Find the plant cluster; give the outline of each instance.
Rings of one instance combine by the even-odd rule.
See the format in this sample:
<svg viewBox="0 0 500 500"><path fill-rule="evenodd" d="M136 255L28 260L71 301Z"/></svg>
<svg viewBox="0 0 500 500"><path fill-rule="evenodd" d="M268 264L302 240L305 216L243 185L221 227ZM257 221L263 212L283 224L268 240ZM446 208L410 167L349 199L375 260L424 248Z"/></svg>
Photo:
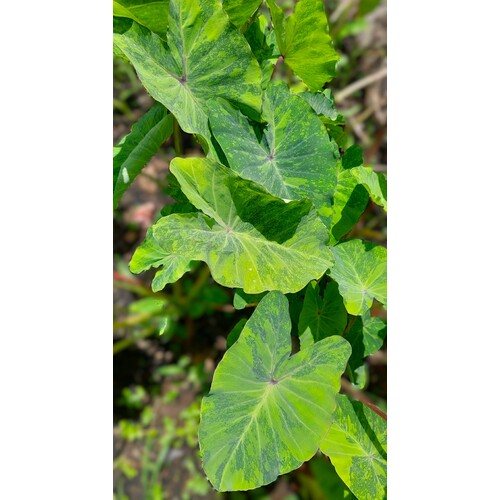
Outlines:
<svg viewBox="0 0 500 500"><path fill-rule="evenodd" d="M129 268L136 274L157 267L151 288L156 292L184 277L198 260L206 263L214 281L234 290L234 307L258 304L249 320L238 324L228 336L228 349L216 369L210 391L201 402L199 440L204 472L217 491L249 490L272 482L280 475L298 468L320 451L329 457L337 473L357 499L383 499L386 495L386 421L383 413L339 393L344 371L357 388L365 385L364 359L381 348L386 332L385 322L371 313L374 301L386 305L386 248L347 236L371 200L387 210L386 177L364 165L360 147L343 148L343 118L336 110L331 91L322 89L334 76L338 57L332 45L322 0L300 0L289 16L275 0L265 0L268 10L261 14L261 0L177 0L145 2L114 1L114 52L132 64L146 90L157 101L114 149L114 206L151 157L178 127L197 138L206 157L176 158L170 163L169 193L177 202L166 207L133 256ZM297 93L273 78L280 63L304 83ZM292 336L299 336L300 350L292 355Z"/></svg>

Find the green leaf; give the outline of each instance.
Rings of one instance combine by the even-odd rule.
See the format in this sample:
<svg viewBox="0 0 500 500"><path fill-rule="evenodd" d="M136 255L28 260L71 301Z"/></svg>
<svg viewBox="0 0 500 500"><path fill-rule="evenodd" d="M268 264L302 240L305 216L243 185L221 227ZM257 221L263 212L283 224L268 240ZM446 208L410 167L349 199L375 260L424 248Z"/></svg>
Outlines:
<svg viewBox="0 0 500 500"><path fill-rule="evenodd" d="M321 451L329 457L338 474L359 500L385 499L387 495L387 422L373 411L356 401L352 401L344 395L337 395L338 405L334 413L334 421L327 435L323 440L320 447Z"/></svg>
<svg viewBox="0 0 500 500"><path fill-rule="evenodd" d="M230 332L227 337L226 342L226 348L229 349L238 339L247 321L247 319L245 318L241 318L236 324Z"/></svg>
<svg viewBox="0 0 500 500"><path fill-rule="evenodd" d="M352 382L357 385L360 385L359 374L361 373L358 369L363 366L363 362L366 357L376 352L382 347L386 334L387 329L385 323L381 318L375 317L371 317L368 312L361 317L357 318L355 322L345 335L346 340L351 344L352 352L348 365L351 370L353 378Z"/></svg>
<svg viewBox="0 0 500 500"><path fill-rule="evenodd" d="M283 11L277 4L275 0L266 0L266 2L270 11L273 27L273 31L275 34L276 40L279 50L280 55L284 54L286 46L285 37L285 16Z"/></svg>
<svg viewBox="0 0 500 500"><path fill-rule="evenodd" d="M338 244L331 248L335 262L331 270L331 276L339 283L339 290L348 313L354 315L361 315L372 307L373 298L386 305L387 295L387 252L386 248L362 241L358 239L354 239Z"/></svg>
<svg viewBox="0 0 500 500"><path fill-rule="evenodd" d="M323 0L300 0L295 6L295 12L285 20L283 12L276 4L276 0L267 0L276 34L279 47L285 62L304 83L313 91L319 90L335 76L335 67L339 57L333 47L324 7Z"/></svg>
<svg viewBox="0 0 500 500"><path fill-rule="evenodd" d="M296 94L308 103L318 116L323 117L323 122L335 123L338 117L339 116L335 107L334 100L331 89L326 89L322 92L313 93L309 92L301 92Z"/></svg>
<svg viewBox="0 0 500 500"><path fill-rule="evenodd" d="M175 214L162 218L151 228L145 241L136 251L130 265L132 271L137 272L145 266L136 265L146 259L149 265L161 265L161 258L167 259L172 256L183 256L186 260L202 260L208 264L214 280L224 286L243 289L246 293L255 294L268 290L278 290L284 293L299 291L312 279L318 279L331 264L331 254L325 244L328 238L327 230L318 217L311 203L306 200L287 203L271 195L256 183L241 178L230 169L211 160L199 158L188 159L176 158L171 163L170 168L191 203L206 214ZM154 255L147 257L151 251Z"/></svg>
<svg viewBox="0 0 500 500"><path fill-rule="evenodd" d="M174 213L192 213L197 212L197 209L191 204L187 202L178 202L171 204L167 205L161 209L160 213L163 217Z"/></svg>
<svg viewBox="0 0 500 500"><path fill-rule="evenodd" d="M152 297L145 297L147 298L140 299L130 304L129 309L130 313L139 313L141 314L146 313L153 314L158 313L162 311L166 304L166 300Z"/></svg>
<svg viewBox="0 0 500 500"><path fill-rule="evenodd" d="M169 0L113 0L113 15L119 17L124 17L132 19L164 38L165 38L168 26L168 16Z"/></svg>
<svg viewBox="0 0 500 500"><path fill-rule="evenodd" d="M261 71L244 37L229 20L219 0L169 0L169 27L166 43L160 37L134 22L123 18L115 18L114 44L128 58L135 68L141 81L151 96L166 106L175 116L185 132L199 134L208 141L210 137L208 126L206 103L209 98L223 96L258 120L261 106Z"/></svg>
<svg viewBox="0 0 500 500"><path fill-rule="evenodd" d="M345 169L350 169L354 167L361 166L363 163L363 153L362 149L359 145L355 144L348 148L343 155L342 160L342 167Z"/></svg>
<svg viewBox="0 0 500 500"><path fill-rule="evenodd" d="M223 0L223 6L229 17L232 23L239 28L243 27L249 19L257 10L262 3L263 0Z"/></svg>
<svg viewBox="0 0 500 500"><path fill-rule="evenodd" d="M277 476L295 469L315 454L332 421L336 393L340 387L340 378L350 354L350 345L339 336L329 337L290 357L291 352L290 323L287 298L277 292L272 292L265 296L245 326L238 340L226 353L216 369L210 393L202 401L199 437L203 466L211 483L220 491L252 489L273 482Z"/></svg>
<svg viewBox="0 0 500 500"><path fill-rule="evenodd" d="M338 475L331 463L323 458L315 458L310 461L308 465L313 474L316 483L321 492L317 497L313 496L310 498L313 500L356 500L356 498L347 487Z"/></svg>
<svg viewBox="0 0 500 500"><path fill-rule="evenodd" d="M131 132L122 139L118 145L113 148L113 207L116 208L123 194L142 169L159 149L162 144L171 134L173 130L173 118L161 104L157 103L132 126Z"/></svg>
<svg viewBox="0 0 500 500"><path fill-rule="evenodd" d="M365 210L369 200L369 195L365 187L359 184L357 180L352 173L352 169L346 169L339 168L337 175L337 180L333 195L333 213L331 223L331 242L336 243L355 225Z"/></svg>
<svg viewBox="0 0 500 500"><path fill-rule="evenodd" d="M233 301L233 305L237 310L241 310L245 308L249 304L254 304L259 302L264 297L267 292L265 292L258 294L246 294L243 290L239 289L235 289Z"/></svg>
<svg viewBox="0 0 500 500"><path fill-rule="evenodd" d="M360 390L365 390L369 382L369 367L367 363L361 363L356 369L352 369L348 365L348 372L352 385L356 388Z"/></svg>
<svg viewBox="0 0 500 500"><path fill-rule="evenodd" d="M280 54L278 48L274 31L269 29L267 20L264 15L259 15L255 20L248 28L245 32L245 37L249 44L254 55L261 66L262 74L261 86L264 90L269 83L274 70L275 65Z"/></svg>
<svg viewBox="0 0 500 500"><path fill-rule="evenodd" d="M335 164L333 150L327 133L320 120L308 104L299 97L291 94L284 83L268 87L264 100L263 117L268 123L262 131L253 127L247 118L222 98L209 102L210 122L214 136L222 148L231 168L245 178L253 180L263 185L270 193L283 199L296 200L307 197L311 199L320 213L329 222L328 217L331 213L332 191L335 181Z"/></svg>
<svg viewBox="0 0 500 500"><path fill-rule="evenodd" d="M173 253L166 254L160 241L158 241L154 233L154 225L148 229L145 241L137 248L130 263L130 270L137 274L145 271L153 267L163 267L156 274L152 282L151 287L154 292L161 290L168 284L176 281L181 278L184 274L190 270L190 265L191 259L187 258L182 255Z"/></svg>
<svg viewBox="0 0 500 500"><path fill-rule="evenodd" d="M387 211L387 183L385 175L382 173L375 173L372 168L368 167L360 166L351 169L351 173L354 178L367 189L373 201Z"/></svg>
<svg viewBox="0 0 500 500"><path fill-rule="evenodd" d="M343 303L342 297L339 293L337 283L330 281L326 285L323 297L321 296L319 284L314 281L309 284L307 288L302 310L299 319L298 330L300 337L301 348L305 348L312 344L330 336L342 334L347 323L347 313Z"/></svg>

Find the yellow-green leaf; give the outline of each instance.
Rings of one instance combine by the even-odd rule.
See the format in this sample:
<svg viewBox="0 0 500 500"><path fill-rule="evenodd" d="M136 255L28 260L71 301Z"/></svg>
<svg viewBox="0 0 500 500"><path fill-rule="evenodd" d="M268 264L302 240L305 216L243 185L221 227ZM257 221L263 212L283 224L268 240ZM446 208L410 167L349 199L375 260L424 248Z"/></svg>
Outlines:
<svg viewBox="0 0 500 500"><path fill-rule="evenodd" d="M157 264L163 258L173 255L183 256L187 260L201 260L207 263L211 271L213 279L224 286L243 289L245 293L256 294L268 290L278 290L284 293L291 293L300 290L311 280L320 278L331 264L331 253L326 245L328 233L309 200L286 202L271 195L258 184L240 177L230 169L214 161L200 158L187 159L175 158L170 165L171 171L177 178L183 191L191 203L205 214L174 214L161 218L151 229L145 241L137 250L132 259L131 268L136 273L143 268L137 264L144 260L150 251L154 253Z"/></svg>
<svg viewBox="0 0 500 500"><path fill-rule="evenodd" d="M230 167L243 177L260 183L272 194L281 198L291 200L310 198L328 226L330 222L332 199L331 193L335 184L335 164L333 148L325 128L316 114L304 100L297 96L291 94L285 84L269 85L266 91L263 107L263 117L267 123L262 129L253 124L241 113L223 99L214 100L209 103L211 128L226 157Z"/></svg>
<svg viewBox="0 0 500 500"><path fill-rule="evenodd" d="M169 0L113 0L113 15L119 17L124 17L132 19L137 22L146 27L163 38L165 38L168 25L168 12Z"/></svg>
<svg viewBox="0 0 500 500"><path fill-rule="evenodd" d="M331 269L331 275L339 285L339 290L344 299L344 303L348 313L354 315L361 315L371 307L375 298L384 305L387 300L387 252L386 248L356 239L340 243L331 248L334 259L334 265Z"/></svg>
<svg viewBox="0 0 500 500"><path fill-rule="evenodd" d="M282 9L276 4L276 0L267 0L270 9L279 47L285 62L304 83L313 91L319 90L335 76L335 68L339 57L333 47L332 40L330 36L328 22L325 12L323 0L301 0L296 4L294 13L285 19Z"/></svg>
<svg viewBox="0 0 500 500"><path fill-rule="evenodd" d="M226 98L258 120L261 106L261 70L244 37L230 21L219 0L169 0L169 26L166 42L146 28L129 19L115 17L114 32L114 44L134 66L141 81L150 94L174 114L185 132L199 134L208 141L210 137L206 104L208 99L219 96Z"/></svg>
<svg viewBox="0 0 500 500"><path fill-rule="evenodd" d="M202 401L199 437L203 466L211 483L220 491L252 489L272 482L280 475L295 469L315 454L332 421L336 394L340 387L340 378L350 354L350 344L339 336L329 337L291 356L291 325L286 297L278 292L271 292L264 297L244 327L238 339L226 353L216 369L210 392Z"/></svg>
<svg viewBox="0 0 500 500"><path fill-rule="evenodd" d="M335 410L333 424L320 446L321 451L329 457L338 474L359 500L384 500L387 495L387 428L386 421L376 413L359 402L350 400L347 396L337 395L338 406Z"/></svg>

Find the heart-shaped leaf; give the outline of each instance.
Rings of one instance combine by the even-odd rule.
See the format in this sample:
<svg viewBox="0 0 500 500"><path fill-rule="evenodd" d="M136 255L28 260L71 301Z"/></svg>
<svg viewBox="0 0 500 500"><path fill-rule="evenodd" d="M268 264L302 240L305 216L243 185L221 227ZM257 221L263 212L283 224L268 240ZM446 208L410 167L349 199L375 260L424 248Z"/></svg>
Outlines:
<svg viewBox="0 0 500 500"><path fill-rule="evenodd" d="M276 5L276 0L267 0L276 34L279 48L285 62L304 82L313 92L319 90L335 76L335 67L339 57L333 47L324 7L323 0L301 0L296 4L294 13L286 19L280 7Z"/></svg>
<svg viewBox="0 0 500 500"><path fill-rule="evenodd" d="M173 117L161 104L156 103L139 121L132 126L130 134L126 135L114 149L113 166L113 205L115 209L123 194L143 168L158 150L163 142L170 136L173 130Z"/></svg>
<svg viewBox="0 0 500 500"><path fill-rule="evenodd" d="M131 261L131 271L142 272L142 263L149 252L154 251L156 263L161 264L160 259L173 255L183 256L187 260L201 260L207 263L211 271L213 279L224 286L243 289L246 293L255 294L268 290L278 290L284 293L295 292L303 288L310 280L319 278L331 264L331 253L325 244L328 239L328 232L319 219L310 201L304 200L287 203L271 195L256 183L242 178L228 168L211 160L199 158L189 159L175 158L171 163L170 168L190 202L206 214L175 214L159 219L148 234L146 241L138 248Z"/></svg>
<svg viewBox="0 0 500 500"><path fill-rule="evenodd" d="M326 131L317 115L303 99L290 93L285 84L278 84L267 87L263 108L263 117L269 124L262 130L254 128L247 118L222 98L209 102L211 128L231 167L243 177L260 183L272 194L284 199L295 200L307 197L312 199L320 215L324 215L329 224L328 216L331 212L332 198L331 194L335 183L335 163L332 145Z"/></svg>
<svg viewBox="0 0 500 500"><path fill-rule="evenodd" d="M290 321L287 298L278 292L272 292L264 297L245 326L238 339L226 353L216 369L210 393L202 402L199 438L204 470L215 488L220 491L252 489L273 482L278 475L294 470L315 454L332 421L336 393L340 387L340 378L350 354L350 346L343 338L336 336L325 339L290 357L291 352Z"/></svg>
<svg viewBox="0 0 500 500"><path fill-rule="evenodd" d="M206 100L220 95L234 103L258 119L261 106L261 71L244 37L229 20L219 0L170 0L167 42L137 23L126 18L115 18L114 43L120 52L125 55L135 68L144 86L155 99L163 104L174 114L183 130L189 133L200 134L208 141L210 137L207 117Z"/></svg>
<svg viewBox="0 0 500 500"><path fill-rule="evenodd" d="M387 428L386 421L373 411L357 401L351 401L347 396L337 395L338 406L335 410L333 423L328 433L321 443L321 451L329 457L338 474L359 500L384 500L387 495Z"/></svg>
<svg viewBox="0 0 500 500"><path fill-rule="evenodd" d="M343 297L345 306L349 314L356 315L361 315L372 307L373 298L386 305L387 295L387 252L386 248L362 241L357 239L340 243L331 248L335 263L331 270L331 276L338 282L340 293Z"/></svg>

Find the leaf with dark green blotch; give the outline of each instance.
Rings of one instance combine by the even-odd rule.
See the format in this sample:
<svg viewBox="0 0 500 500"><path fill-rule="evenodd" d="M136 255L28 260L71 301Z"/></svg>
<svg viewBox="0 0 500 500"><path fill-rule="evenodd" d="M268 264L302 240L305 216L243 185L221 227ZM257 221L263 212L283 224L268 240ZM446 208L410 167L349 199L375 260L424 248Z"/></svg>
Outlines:
<svg viewBox="0 0 500 500"><path fill-rule="evenodd" d="M169 0L113 0L113 15L119 17L124 17L132 19L149 29L165 39L168 26L168 18Z"/></svg>
<svg viewBox="0 0 500 500"><path fill-rule="evenodd" d="M327 133L320 120L308 104L299 97L290 93L285 84L270 85L266 91L263 108L263 117L268 123L262 131L254 127L247 118L223 99L212 100L209 104L210 112L210 122L214 136L222 148L231 168L244 178L253 180L263 185L270 193L283 199L292 200L308 198L312 200L325 223L329 225L331 212L332 198L331 194L335 181L335 162L332 146Z"/></svg>
<svg viewBox="0 0 500 500"><path fill-rule="evenodd" d="M363 150L359 145L355 144L348 148L345 152L342 157L342 167L345 169L350 169L359 166L363 164Z"/></svg>
<svg viewBox="0 0 500 500"><path fill-rule="evenodd" d="M179 254L169 253L167 254L163 248L161 241L156 238L153 231L153 227L150 227L147 233L146 239L136 250L130 263L130 270L137 274L146 271L152 267L156 268L162 266L162 267L156 274L151 285L154 292L161 290L168 284L176 281L181 278L184 274L190 270L190 265L191 259L185 257Z"/></svg>
<svg viewBox="0 0 500 500"><path fill-rule="evenodd" d="M255 305L265 296L267 292L265 292L258 294L249 294L245 293L242 289L235 289L233 300L233 306L238 310L242 310L250 304Z"/></svg>
<svg viewBox="0 0 500 500"><path fill-rule="evenodd" d="M233 328L229 334L228 334L226 342L226 348L229 349L238 339L247 321L247 319L245 318L241 318Z"/></svg>
<svg viewBox="0 0 500 500"><path fill-rule="evenodd" d="M176 158L171 162L170 168L179 181L183 191L191 203L205 214L174 214L160 219L151 229L145 242L136 250L131 263L131 271L136 272L137 256L147 256L151 246L158 255L157 262L172 255L181 255L187 260L202 260L208 264L214 280L224 286L243 289L246 293L255 294L270 290L278 290L284 293L295 292L302 288L311 280L320 278L331 264L331 253L325 244L328 239L328 232L319 219L310 201L304 200L287 203L271 195L258 184L240 177L230 169L211 160L199 158L188 159Z"/></svg>
<svg viewBox="0 0 500 500"><path fill-rule="evenodd" d="M320 450L329 457L338 474L352 492L360 500L384 500L387 496L387 422L376 413L359 402L350 400L347 396L337 395L338 406L335 410L333 423L328 433L321 443Z"/></svg>
<svg viewBox="0 0 500 500"><path fill-rule="evenodd" d="M314 456L332 421L336 395L340 387L340 378L350 354L350 345L340 336L328 337L291 357L290 322L287 299L280 292L271 292L264 297L245 326L238 339L226 353L215 371L210 393L202 399L199 439L203 467L211 483L220 491L247 490L271 483L280 475L292 471Z"/></svg>
<svg viewBox="0 0 500 500"><path fill-rule="evenodd" d="M262 3L263 0L223 0L223 6L233 24L239 28L243 27L257 10Z"/></svg>
<svg viewBox="0 0 500 500"><path fill-rule="evenodd" d="M304 301L298 324L298 331L300 338L301 348L305 348L312 344L330 336L342 334L347 323L347 313L343 303L342 297L339 293L337 283L331 281L327 283L323 294L321 294L319 284L313 280L307 287Z"/></svg>
<svg viewBox="0 0 500 500"><path fill-rule="evenodd" d="M313 91L319 90L335 76L335 69L339 56L334 50L329 31L328 21L325 12L323 0L301 0L296 4L294 13L285 19L282 9L276 5L276 0L267 0L276 34L279 47L285 62L304 83Z"/></svg>
<svg viewBox="0 0 500 500"><path fill-rule="evenodd" d="M358 180L354 176L351 169L346 170L339 168L337 175L337 180L333 195L333 212L331 222L331 243L337 243L346 234L350 231L352 227L356 224L368 205L369 199L369 195L366 189L363 185L358 184Z"/></svg>
<svg viewBox="0 0 500 500"><path fill-rule="evenodd" d="M374 299L386 305L387 295L387 252L386 248L356 239L340 243L331 248L335 263L331 270L331 276L339 285L339 291L343 297L345 306L349 314L360 316L371 308Z"/></svg>
<svg viewBox="0 0 500 500"><path fill-rule="evenodd" d="M363 364L365 358L370 355L378 351L382 346L386 335L387 329L385 322L380 318L370 316L368 311L361 317L357 318L355 322L345 335L346 340L350 342L352 349L352 354L348 364L353 376L354 380L352 380L353 384L359 385L361 381L360 382L357 371Z"/></svg>
<svg viewBox="0 0 500 500"><path fill-rule="evenodd" d="M210 98L222 96L232 102L258 121L261 105L261 71L244 37L229 20L219 0L169 0L169 27L166 43L160 37L133 21L122 18L115 18L114 43L134 66L140 79L148 92L172 112L185 132L202 135L206 141L210 140L206 104Z"/></svg>
<svg viewBox="0 0 500 500"><path fill-rule="evenodd" d="M351 169L351 173L356 180L366 188L370 195L370 196L375 203L382 207L387 211L387 181L385 175L382 173L375 173L372 168L368 167L360 166Z"/></svg>
<svg viewBox="0 0 500 500"><path fill-rule="evenodd" d="M131 132L122 139L118 145L113 148L113 207L116 208L122 196L142 169L159 149L162 144L171 134L173 130L173 118L161 104L157 103L131 127Z"/></svg>

